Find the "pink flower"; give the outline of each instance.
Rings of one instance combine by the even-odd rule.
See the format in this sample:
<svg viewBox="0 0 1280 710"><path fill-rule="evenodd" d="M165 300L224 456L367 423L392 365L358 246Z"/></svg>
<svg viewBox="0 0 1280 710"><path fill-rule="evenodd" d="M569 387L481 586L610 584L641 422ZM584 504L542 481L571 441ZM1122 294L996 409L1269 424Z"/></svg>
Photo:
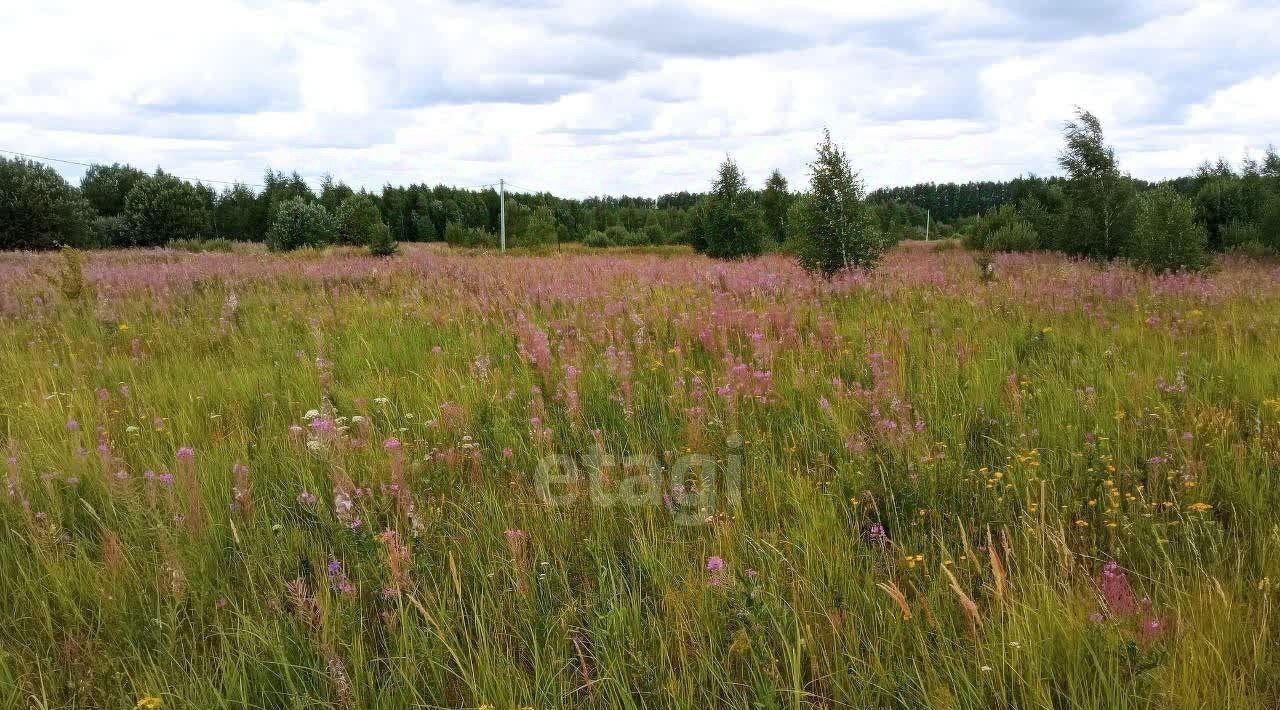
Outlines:
<svg viewBox="0 0 1280 710"><path fill-rule="evenodd" d="M178 449L176 453L178 459L183 460L192 460L195 455L195 449L189 446L185 446Z"/></svg>
<svg viewBox="0 0 1280 710"><path fill-rule="evenodd" d="M387 451L397 451L401 449L403 445L399 439L395 437L390 437L384 441L383 448Z"/></svg>

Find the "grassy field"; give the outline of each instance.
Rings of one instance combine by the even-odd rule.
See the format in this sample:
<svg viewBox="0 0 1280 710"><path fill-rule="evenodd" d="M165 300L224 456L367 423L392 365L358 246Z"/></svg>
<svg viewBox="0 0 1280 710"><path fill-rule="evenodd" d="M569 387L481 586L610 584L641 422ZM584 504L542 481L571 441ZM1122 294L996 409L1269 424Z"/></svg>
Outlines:
<svg viewBox="0 0 1280 710"><path fill-rule="evenodd" d="M660 253L469 254L416 245L385 262L345 251L313 254L122 252L87 254L82 267L58 254L0 256L0 445L8 449L0 511L0 706L54 708L642 708L1268 708L1280 703L1280 632L1273 607L1280 582L1280 268L1228 261L1206 276L1156 277L1044 255L1000 256L988 283L967 252L903 244L876 273L821 282L780 256L733 264Z"/></svg>

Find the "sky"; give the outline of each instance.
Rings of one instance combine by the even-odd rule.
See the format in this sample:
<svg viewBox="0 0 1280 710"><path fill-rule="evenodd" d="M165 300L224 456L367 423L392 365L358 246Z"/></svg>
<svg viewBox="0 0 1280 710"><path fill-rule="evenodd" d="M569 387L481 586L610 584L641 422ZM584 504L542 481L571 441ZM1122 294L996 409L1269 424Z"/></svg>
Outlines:
<svg viewBox="0 0 1280 710"><path fill-rule="evenodd" d="M869 186L1055 174L1062 123L1081 105L1099 116L1124 170L1149 180L1189 173L1205 159L1257 157L1280 138L1280 4L1273 1L935 0L908 2L701 0L689 3L585 0L367 0L217 0L209 2L10 0L0 30L0 149L83 162L121 162L207 180L259 182L266 166L300 173L315 185L326 171L355 187L416 183L474 186L505 179L519 188L574 196L705 191L725 154L732 155L757 187L777 168L799 189L807 183L807 165L826 126ZM55 164L69 179L78 180L84 168Z"/></svg>

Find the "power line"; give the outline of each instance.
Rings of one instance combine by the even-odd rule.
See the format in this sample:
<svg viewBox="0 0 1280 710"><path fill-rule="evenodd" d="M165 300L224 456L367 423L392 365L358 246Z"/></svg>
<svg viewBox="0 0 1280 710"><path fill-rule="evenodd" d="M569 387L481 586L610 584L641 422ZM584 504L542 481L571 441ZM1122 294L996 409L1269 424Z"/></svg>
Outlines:
<svg viewBox="0 0 1280 710"><path fill-rule="evenodd" d="M0 148L0 153L6 153L29 159L53 162L90 168L95 167L95 164L31 154ZM229 181L201 178L194 178L170 174L173 177L190 182L208 183L234 186L239 185L253 187L264 188L264 185L239 181Z"/></svg>
<svg viewBox="0 0 1280 710"><path fill-rule="evenodd" d="M0 148L0 152L32 160L45 161L91 168L103 163L90 163L79 161L32 154ZM166 173L173 177L190 182L194 182L235 186L239 185L249 187L265 189L266 185L241 181L230 181L201 178L194 178ZM454 189L469 190L479 190L485 188L500 187L500 181L474 185L450 186Z"/></svg>

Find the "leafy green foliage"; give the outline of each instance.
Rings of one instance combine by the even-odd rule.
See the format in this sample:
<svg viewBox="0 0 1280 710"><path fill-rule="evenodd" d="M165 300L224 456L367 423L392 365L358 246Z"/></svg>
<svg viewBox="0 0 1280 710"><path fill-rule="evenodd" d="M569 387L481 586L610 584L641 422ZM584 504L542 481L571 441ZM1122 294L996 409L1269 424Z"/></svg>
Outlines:
<svg viewBox="0 0 1280 710"><path fill-rule="evenodd" d="M86 246L92 238L93 209L82 195L53 169L35 162L0 157L0 249L52 249L61 246Z"/></svg>
<svg viewBox="0 0 1280 710"><path fill-rule="evenodd" d="M276 210L276 215L266 240L267 246L274 251L287 251L305 247L317 247L332 243L336 237L337 227L334 219L323 206L317 202L308 202L299 196L279 204Z"/></svg>
<svg viewBox="0 0 1280 710"><path fill-rule="evenodd" d="M717 258L732 259L758 255L762 250L761 227L758 212L750 197L745 179L736 163L731 157L726 157L713 184L711 193L704 198L704 206L698 215L701 235L695 246L708 255Z"/></svg>
<svg viewBox="0 0 1280 710"><path fill-rule="evenodd" d="M482 247L496 247L498 243L498 235L476 227L468 227L456 222L450 222L447 227L445 233L445 240L450 246L471 248Z"/></svg>
<svg viewBox="0 0 1280 710"><path fill-rule="evenodd" d="M798 255L802 263L809 269L829 276L839 271L853 267L870 268L876 264L886 248L886 240L875 225L869 210L862 200L862 186L845 153L832 142L829 130L824 130L823 139L818 146L816 159L810 165L810 189L806 200L801 229L802 238Z"/></svg>
<svg viewBox="0 0 1280 710"><path fill-rule="evenodd" d="M87 170L81 181L80 188L83 195L99 215L109 217L119 216L123 213L127 196L135 185L148 177L146 173L134 167L117 163L112 165L94 165Z"/></svg>
<svg viewBox="0 0 1280 710"><path fill-rule="evenodd" d="M335 217L337 225L337 240L342 244L366 246L372 244L378 225L386 226L382 220L382 215L374 201L368 194L361 192L345 198L338 207ZM387 241L394 244L388 231Z"/></svg>
<svg viewBox="0 0 1280 710"><path fill-rule="evenodd" d="M204 201L193 185L173 176L159 173L136 183L127 196L123 214L127 228L126 238L129 246L151 247L164 245L173 239L195 239L207 237L211 231L211 216Z"/></svg>
<svg viewBox="0 0 1280 710"><path fill-rule="evenodd" d="M761 211L766 239L779 246L786 241L787 233L787 221L788 211L793 200L788 190L788 183L786 179L779 171L775 169L766 182L760 200Z"/></svg>
<svg viewBox="0 0 1280 710"><path fill-rule="evenodd" d="M1132 181L1120 173L1113 149L1106 145L1100 121L1090 112L1079 108L1075 119L1067 122L1064 129L1065 146L1059 157L1059 164L1068 174L1065 192L1068 202L1061 246L1066 253L1101 258L1113 258L1123 254L1132 232L1135 190Z"/></svg>
<svg viewBox="0 0 1280 710"><path fill-rule="evenodd" d="M394 254L398 251L398 245L392 237L389 227L379 220L374 226L372 232L369 243L369 250L371 255L376 256L390 256Z"/></svg>
<svg viewBox="0 0 1280 710"><path fill-rule="evenodd" d="M1128 255L1135 264L1155 271L1194 270L1200 269L1208 263L1207 248L1208 239L1205 227L1196 222L1193 204L1167 187L1142 194L1138 201L1137 217L1132 240Z"/></svg>

